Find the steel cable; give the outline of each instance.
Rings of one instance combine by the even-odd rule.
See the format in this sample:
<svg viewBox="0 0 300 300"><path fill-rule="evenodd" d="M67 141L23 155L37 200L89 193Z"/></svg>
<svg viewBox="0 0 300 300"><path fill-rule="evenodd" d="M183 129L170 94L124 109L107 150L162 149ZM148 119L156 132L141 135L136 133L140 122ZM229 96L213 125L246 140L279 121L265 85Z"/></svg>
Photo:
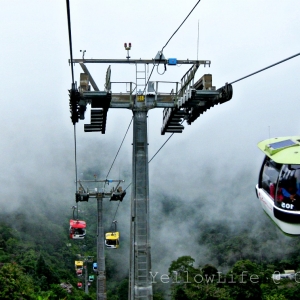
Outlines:
<svg viewBox="0 0 300 300"><path fill-rule="evenodd" d="M243 77L232 82L229 84L233 84L244 79L254 75L270 68L286 61L300 55L300 53L298 53L294 55L278 62L271 65L255 72Z"/></svg>
<svg viewBox="0 0 300 300"><path fill-rule="evenodd" d="M69 0L66 0L67 11L68 25L69 44L70 52L70 61L71 67L72 81L72 85L74 85L74 76L73 63L72 46L72 42L71 25L70 8Z"/></svg>

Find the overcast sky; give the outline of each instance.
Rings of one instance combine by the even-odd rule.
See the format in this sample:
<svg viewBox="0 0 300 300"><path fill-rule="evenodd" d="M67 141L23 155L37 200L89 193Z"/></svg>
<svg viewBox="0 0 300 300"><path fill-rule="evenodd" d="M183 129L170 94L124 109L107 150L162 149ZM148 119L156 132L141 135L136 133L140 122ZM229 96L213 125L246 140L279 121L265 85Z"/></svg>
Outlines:
<svg viewBox="0 0 300 300"><path fill-rule="evenodd" d="M73 126L70 120L68 91L71 85L71 70L68 63L69 49L66 4L64 0L28 0L24 1L2 1L0 22L1 56L1 67L0 71L2 124L0 131L1 170L0 175L2 190L0 202L4 209L17 208L22 194L43 190L49 193L56 190L71 198L66 205L71 205L73 200L74 160ZM299 78L300 56L233 85L233 97L231 101L211 109L190 125L186 125L182 134L175 134L150 165L150 195L154 195L152 191L172 192L182 199L196 199L198 191L210 193L206 188L215 186L214 181L225 180L230 188L240 190L235 175L247 169L251 189L239 191L248 195L247 201L253 200L260 207L254 189L263 155L256 146L259 141L270 137L300 134L299 117L300 83ZM300 24L299 20L300 2L296 0L281 1L277 0L202 0L181 28L164 49L165 57L211 60L211 68L200 66L195 77L197 81L203 74L212 73L213 83L216 88L300 52L299 41ZM86 50L85 58L100 58L121 59L127 56L123 43L132 43L131 58L151 59L155 57L194 6L197 1L158 1L116 0L112 1L74 0L70 3L74 58L81 58L80 50ZM78 162L79 173L84 171L86 166L93 166L95 173L106 175L133 114L128 110L109 109L106 134L83 132L83 123L89 123L89 115L77 124ZM161 137L162 109L149 111L149 159L170 134ZM131 173L131 152L132 134L130 130L117 162L111 173L111 177L118 177L120 173ZM130 65L112 65L112 81L135 81L135 68ZM162 77L154 71L152 80L179 81L190 66L170 66ZM87 65L99 88L103 89L107 65ZM203 185L206 171L211 170L211 185ZM75 65L75 80L79 81L80 66ZM197 52L198 24L199 28L199 49ZM103 169L93 163L100 162ZM175 255L185 255L184 251ZM231 199L239 202L244 199ZM218 201L223 202L220 194ZM216 214L212 207L211 214Z"/></svg>

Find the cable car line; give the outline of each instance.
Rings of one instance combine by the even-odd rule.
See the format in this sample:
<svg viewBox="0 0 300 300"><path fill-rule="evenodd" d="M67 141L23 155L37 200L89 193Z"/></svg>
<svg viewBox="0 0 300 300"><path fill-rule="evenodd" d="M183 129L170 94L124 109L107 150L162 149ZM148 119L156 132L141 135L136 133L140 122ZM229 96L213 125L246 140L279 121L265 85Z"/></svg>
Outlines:
<svg viewBox="0 0 300 300"><path fill-rule="evenodd" d="M73 65L72 60L73 62L72 43L71 23L70 9L70 5L69 0L66 0L67 13L68 25L69 48L70 50L70 63L71 69L72 83L72 87L70 91L71 100L74 95L75 89L76 91L74 80L74 72ZM74 136L75 156L75 183L76 191L74 192L77 192L77 180L78 182L77 173L77 156L76 137L76 121L73 117L71 117L74 127ZM77 204L77 220L78 218L78 212L79 208L78 207L79 205ZM72 112L74 108L71 102L71 110Z"/></svg>
<svg viewBox="0 0 300 300"><path fill-rule="evenodd" d="M241 78L230 83L231 84L235 83L251 76L261 72L270 68L286 61L300 55L300 53L298 53L294 55L278 62L271 65L255 72Z"/></svg>
<svg viewBox="0 0 300 300"><path fill-rule="evenodd" d="M148 164L151 162L158 153L164 146L174 134L174 131L168 138L157 151L148 162Z"/></svg>
<svg viewBox="0 0 300 300"><path fill-rule="evenodd" d="M72 87L74 84L74 77L73 62L72 47L72 43L71 26L71 22L70 11L70 7L69 0L66 0L67 11L68 25L69 44L70 52L71 67L72 81Z"/></svg>
<svg viewBox="0 0 300 300"><path fill-rule="evenodd" d="M132 117L127 129L124 136L122 141L117 152L115 157L109 170L106 176L106 179L107 179L112 168L119 153L125 139L130 127L133 120L133 117ZM106 185L106 180L105 182Z"/></svg>
<svg viewBox="0 0 300 300"><path fill-rule="evenodd" d="M77 159L76 131L76 122L78 122L78 116L77 112L78 104L78 93L74 79L73 59L72 46L71 22L70 11L70 7L69 0L66 0L68 23L69 46L70 50L71 76L72 74L72 86L70 91L70 100L71 116L72 122L74 126L74 132L75 164L76 192L77 194L78 182ZM81 229L86 227L85 221L78 221L78 216L79 206L77 203L77 206L73 206L73 219L74 219L74 213L77 208L77 220L75 225L75 220L71 220L70 221L70 237L73 239L84 238L85 233L85 229ZM132 118L119 148L111 166L107 174L106 179L107 179L112 168L119 153L128 132L132 122L133 118ZM115 217L120 203L120 200L114 217ZM105 181L104 185L109 181ZM79 222L81 222L80 224L76 224ZM80 234L77 233L80 231ZM76 227L80 226L80 228Z"/></svg>
<svg viewBox="0 0 300 300"><path fill-rule="evenodd" d="M174 131L168 138L157 151L148 162L148 164L151 162L158 153L165 145L170 139L174 134ZM130 187L132 183L131 183L123 190L125 191ZM183 123L182 121L181 124Z"/></svg>
<svg viewBox="0 0 300 300"><path fill-rule="evenodd" d="M161 58L164 48L165 48L173 37L178 31L188 18L196 7L200 2L202 0L198 0L198 1L186 17L180 25L176 30L171 36L164 46L163 46L161 51L160 52L160 58ZM146 85L147 86L153 72L154 68L156 65L154 64L149 77L148 76L147 84L146 82L145 88L143 92L144 93L146 89ZM160 74L160 73L158 74L162 75L165 73ZM159 64L158 62L158 64L157 67Z"/></svg>
<svg viewBox="0 0 300 300"><path fill-rule="evenodd" d="M120 145L116 155L108 172L106 176L103 188L104 189L106 185L107 182L108 184L108 180L107 179L111 170L118 155L125 139L130 127L133 120L133 117L132 117L127 129L124 136L122 141Z"/></svg>
<svg viewBox="0 0 300 300"><path fill-rule="evenodd" d="M145 93L146 88L152 75L155 65L154 63L151 71L151 72L145 85L145 87L143 93Z"/></svg>
<svg viewBox="0 0 300 300"><path fill-rule="evenodd" d="M75 155L75 179L76 185L75 183L76 189L75 194L77 191L77 185L78 177L77 173L78 175L77 168L77 150L76 135L76 124L74 124L74 139ZM78 208L79 204L78 206L79 202L77 205L77 220L78 218Z"/></svg>
<svg viewBox="0 0 300 300"><path fill-rule="evenodd" d="M195 5L193 8L184 20L177 29L172 35L167 42L163 48L162 48L161 52L162 54L163 50L167 45L173 37L178 31L180 28L188 18L196 7L200 2L202 0L199 0Z"/></svg>
<svg viewBox="0 0 300 300"><path fill-rule="evenodd" d="M106 176L106 179L104 185L104 189L107 182L108 182L107 179L111 170L118 155L125 139L130 128L131 124L133 120L133 117L132 117L127 129L124 136L122 141L117 152L115 157L109 170ZM120 204L121 202L120 200L119 202L115 212L112 223L113 224L116 215ZM116 188L116 190L119 185L121 183L119 182Z"/></svg>
<svg viewBox="0 0 300 300"><path fill-rule="evenodd" d="M130 187L132 183L131 183L124 189L124 191L128 190L126 189Z"/></svg>
<svg viewBox="0 0 300 300"><path fill-rule="evenodd" d="M114 224L114 229L112 225L111 227L113 231L113 228L116 233L117 229L117 225L116 227L117 221L115 220L113 220L112 224Z"/></svg>
<svg viewBox="0 0 300 300"><path fill-rule="evenodd" d="M115 212L114 216L111 223L112 224L114 223L115 219L119 206L121 202L120 200L119 202ZM112 225L110 226L112 227Z"/></svg>

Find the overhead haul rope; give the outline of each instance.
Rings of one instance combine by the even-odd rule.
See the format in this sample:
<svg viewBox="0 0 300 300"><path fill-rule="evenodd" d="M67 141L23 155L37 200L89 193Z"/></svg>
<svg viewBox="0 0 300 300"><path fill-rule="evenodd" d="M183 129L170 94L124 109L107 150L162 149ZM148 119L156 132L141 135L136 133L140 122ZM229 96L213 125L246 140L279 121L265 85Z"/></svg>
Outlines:
<svg viewBox="0 0 300 300"><path fill-rule="evenodd" d="M69 0L66 0L67 11L68 25L69 44L70 52L71 67L72 81L73 86L74 84L74 78L73 63L72 46L72 41L71 28L71 24L70 9Z"/></svg>
<svg viewBox="0 0 300 300"><path fill-rule="evenodd" d="M241 78L230 83L231 84L235 83L251 76L261 72L270 68L277 65L282 63L288 60L300 55L300 53L298 53L294 55L278 62L271 65L255 72Z"/></svg>
<svg viewBox="0 0 300 300"><path fill-rule="evenodd" d="M76 194L77 192L77 180L78 182L77 173L78 175L77 168L77 152L76 137L76 126L74 123L74 138L75 154L75 171L76 187ZM78 202L77 204L77 220L78 218Z"/></svg>
<svg viewBox="0 0 300 300"><path fill-rule="evenodd" d="M114 215L113 219L111 223L111 229L115 220L116 215L120 204L121 202L120 200L117 207L117 208Z"/></svg>
<svg viewBox="0 0 300 300"><path fill-rule="evenodd" d="M115 157L109 170L106 176L106 178L104 184L104 189L105 187L105 186L108 181L107 179L112 168L119 153L124 141L126 137L130 127L133 120L133 117L132 117L127 129L124 136L122 141L117 152ZM112 225L114 221L120 204L121 202L120 200L119 202L115 212L112 222Z"/></svg>
<svg viewBox="0 0 300 300"><path fill-rule="evenodd" d="M133 117L132 117L127 129L124 136L122 141L117 152L115 157L108 172L106 176L105 185L106 183L106 181L114 164L117 157L119 153L125 139L130 127L133 120Z"/></svg>
<svg viewBox="0 0 300 300"><path fill-rule="evenodd" d="M164 49L168 44L170 41L178 31L188 18L200 2L202 0L198 0L194 7L192 9L180 25L174 32L163 47L162 48L160 57L161 57ZM169 137L158 150L152 157L148 162L149 164L153 159L164 146L169 140L173 135L175 133L172 133ZM156 64L154 64L150 74L149 76L143 92L144 93L146 89L146 87L152 75L155 65ZM126 189L133 183L130 183L126 188L124 191L128 190ZM182 120L181 125L183 122Z"/></svg>
<svg viewBox="0 0 300 300"><path fill-rule="evenodd" d="M108 181L108 179L107 179L114 164L119 153L124 141L126 137L130 127L133 120L133 117L132 117L127 129L123 138L120 145L115 157L107 174L106 177L104 184L104 187L102 188L105 188L105 186Z"/></svg>
<svg viewBox="0 0 300 300"><path fill-rule="evenodd" d="M164 49L168 44L170 41L178 31L188 18L200 2L202 0L198 0L194 7L192 9L180 25L174 32L163 47L162 48L160 57L161 57ZM148 163L150 163L152 160L156 155L163 147L173 135L174 134L173 132L170 136L159 149L150 160ZM155 65L155 63L152 68L151 72L149 76L143 92L144 93L146 89L147 84L148 84L153 72ZM131 183L126 187L125 191L131 184ZM161 75L164 74L163 72Z"/></svg>
<svg viewBox="0 0 300 300"><path fill-rule="evenodd" d="M74 90L75 89L74 78L73 61L72 46L71 21L70 12L70 7L69 0L66 0L67 13L68 23L68 32L69 40L70 58L71 69L72 83L72 90ZM77 191L77 163L76 136L76 123L74 123L74 136L75 154L75 170L76 188L76 193ZM78 204L76 205L77 209L77 220L78 218Z"/></svg>
<svg viewBox="0 0 300 300"><path fill-rule="evenodd" d="M116 215L120 204L121 202L120 200L119 202L116 209L114 216L111 223L112 224L111 227L111 229L115 220Z"/></svg>
<svg viewBox="0 0 300 300"><path fill-rule="evenodd" d="M174 131L168 138L157 151L148 162L148 164L151 162L158 153L170 139L174 134ZM182 121L181 125L183 123Z"/></svg>
<svg viewBox="0 0 300 300"><path fill-rule="evenodd" d="M194 7L192 9L187 16L180 25L175 32L174 32L165 45L162 49L161 52L163 52L163 50L167 45L173 37L178 31L180 28L188 18L196 7L200 2L202 0L198 0Z"/></svg>
<svg viewBox="0 0 300 300"><path fill-rule="evenodd" d="M168 44L173 37L178 31L188 18L196 7L200 2L202 0L198 0L194 7L192 9L180 25L171 36L166 43L162 48L161 52L160 50L161 55L160 53L160 57L161 59L162 55L164 49ZM150 76L149 76L143 92L144 93L146 89L146 87L150 79L154 69L154 67L157 65L153 64L153 67L151 71ZM163 72L161 75L164 74ZM157 66L158 67L159 63Z"/></svg>
<svg viewBox="0 0 300 300"><path fill-rule="evenodd" d="M196 7L200 2L202 0L198 0L194 7L192 9L187 16L180 25L171 36L163 47L161 51L161 57L162 55L163 49L165 48L173 37L178 31L180 28L188 18ZM149 164L152 160L164 146L169 140L173 135L174 134L173 132L170 136L158 150L154 155L148 162ZM153 72L154 68L156 65L154 64L152 68L151 72L146 83L143 93L145 92L147 84L148 84ZM125 188L124 192L125 191L130 187L132 183L131 183Z"/></svg>

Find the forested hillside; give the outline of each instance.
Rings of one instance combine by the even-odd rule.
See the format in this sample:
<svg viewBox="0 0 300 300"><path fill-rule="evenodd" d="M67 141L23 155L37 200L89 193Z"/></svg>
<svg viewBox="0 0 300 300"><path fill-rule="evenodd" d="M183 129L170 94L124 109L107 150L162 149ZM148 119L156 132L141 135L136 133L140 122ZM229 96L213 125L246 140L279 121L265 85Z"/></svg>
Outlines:
<svg viewBox="0 0 300 300"><path fill-rule="evenodd" d="M96 299L96 281L92 282L87 296L83 290L77 289L77 282L83 282L83 277L77 277L75 272L74 265L75 260L80 260L79 255L92 256L96 262L96 224L93 220L96 216L94 212L95 204L90 204L86 210L78 211L87 220L89 233L85 240L79 241L69 240L68 230L71 213L66 210L54 211L45 206L36 205L34 210L1 215L0 230L0 299ZM108 296L116 295L118 299L127 299L127 287L128 283L125 277L119 278L115 265L108 254L106 258L107 270ZM92 263L88 263L88 274L93 276ZM73 287L68 291L61 286L62 282Z"/></svg>
<svg viewBox="0 0 300 300"><path fill-rule="evenodd" d="M300 270L300 251L299 238L285 237L266 216L259 224L265 229L254 235L251 224L246 224L243 230L232 230L232 225L219 222L207 223L198 219L197 235L193 247L200 250L205 246L205 251L200 251L198 257L192 256L188 246L185 250L185 255L172 261L169 256L169 268L165 274L153 271L154 299L282 299L298 299L300 278L273 280L272 274L282 273L286 270ZM70 241L68 237L68 223L73 211L69 208L57 210L47 202L34 205L34 201L28 200L26 210L1 214L0 235L0 299L96 299L96 281L92 282L88 296L76 286L80 279L75 274L74 261L78 259L78 254L92 256L96 259L96 203L80 204L79 215L86 220L88 229L86 239L82 241ZM107 282L107 291L108 299L127 299L128 283L128 252L129 242L121 230L121 247L116 250L106 250ZM165 216L172 211L176 213L178 202L162 194L161 201L166 209L162 212ZM110 228L109 213L104 216L107 232ZM72 284L71 293L61 287L62 283ZM153 251L160 251L162 244L155 244ZM88 266L88 274L93 274L91 262ZM154 260L154 264L160 263ZM164 260L168 259L166 254Z"/></svg>

